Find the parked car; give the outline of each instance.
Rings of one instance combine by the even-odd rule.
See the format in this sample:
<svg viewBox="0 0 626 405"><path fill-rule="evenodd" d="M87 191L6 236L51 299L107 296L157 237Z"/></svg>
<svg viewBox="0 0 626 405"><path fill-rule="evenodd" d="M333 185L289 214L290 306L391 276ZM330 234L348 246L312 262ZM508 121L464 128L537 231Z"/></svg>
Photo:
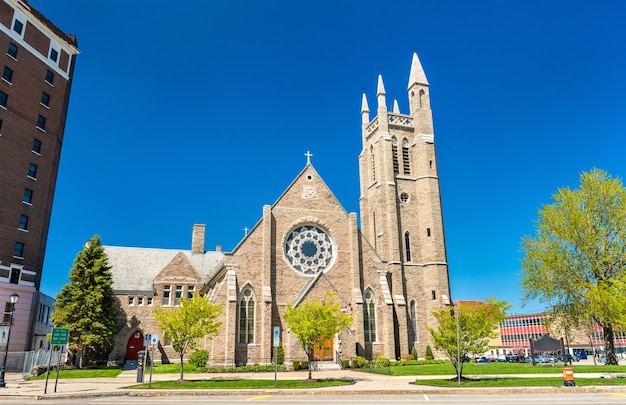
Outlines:
<svg viewBox="0 0 626 405"><path fill-rule="evenodd" d="M475 358L475 363L489 363L489 362L488 358L483 356L484 357L479 357Z"/></svg>
<svg viewBox="0 0 626 405"><path fill-rule="evenodd" d="M505 359L507 363L508 362L523 362L525 361L525 357L521 355L507 355Z"/></svg>

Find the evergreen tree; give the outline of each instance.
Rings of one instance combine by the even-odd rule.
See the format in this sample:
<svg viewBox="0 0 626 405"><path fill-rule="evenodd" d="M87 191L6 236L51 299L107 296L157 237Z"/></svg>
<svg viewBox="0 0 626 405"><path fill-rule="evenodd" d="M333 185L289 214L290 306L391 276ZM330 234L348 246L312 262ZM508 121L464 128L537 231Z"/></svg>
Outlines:
<svg viewBox="0 0 626 405"><path fill-rule="evenodd" d="M70 328L70 337L68 345L68 349L78 361L78 366L82 367L85 361L106 360L108 355L114 344L116 310L114 293L112 287L112 276L108 263L108 259L100 242L100 237L96 235L87 242L84 248L76 257L69 276L70 282L64 286L56 298L56 305L52 317L54 327Z"/></svg>

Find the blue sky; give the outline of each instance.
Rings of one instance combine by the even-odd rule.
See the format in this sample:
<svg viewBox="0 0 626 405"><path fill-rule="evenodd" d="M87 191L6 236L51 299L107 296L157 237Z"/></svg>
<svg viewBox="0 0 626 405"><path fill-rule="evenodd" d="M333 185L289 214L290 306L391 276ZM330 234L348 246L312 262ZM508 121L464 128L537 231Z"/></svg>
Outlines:
<svg viewBox="0 0 626 405"><path fill-rule="evenodd" d="M430 84L452 294L453 299L482 299L495 296L515 306L511 313L531 313L543 310L538 302L520 306L520 238L532 232L538 210L560 186L577 187L579 174L597 166L615 176L624 177L626 66L626 3L617 0L593 2L520 0L436 1L236 1L122 1L34 0L30 2L65 32L76 34L81 52L76 67L41 288L44 293L54 296L65 283L74 259L86 240L99 233L105 245L190 249L192 224L207 223L206 249L220 245L229 252L261 217L263 204L272 204L306 164L305 151L313 152L312 163L348 212L358 212L358 157L361 147L360 110L363 88L374 107L377 74L383 75L390 105L396 93L402 113L408 112L406 90L412 52L417 50Z"/></svg>

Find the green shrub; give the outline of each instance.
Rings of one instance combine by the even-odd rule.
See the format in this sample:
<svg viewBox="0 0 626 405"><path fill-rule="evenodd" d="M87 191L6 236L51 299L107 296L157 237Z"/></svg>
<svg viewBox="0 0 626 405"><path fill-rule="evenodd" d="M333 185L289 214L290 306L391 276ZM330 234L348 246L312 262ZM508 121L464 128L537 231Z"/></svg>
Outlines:
<svg viewBox="0 0 626 405"><path fill-rule="evenodd" d="M342 359L342 361L341 359L342 369L346 369L350 367L350 363L348 359Z"/></svg>
<svg viewBox="0 0 626 405"><path fill-rule="evenodd" d="M198 350L194 352L193 352L189 359L189 363L196 367L196 369L197 369L201 370L205 368L209 356L208 351L204 350Z"/></svg>
<svg viewBox="0 0 626 405"><path fill-rule="evenodd" d="M277 364L283 364L284 362L284 348L282 347L282 343L280 343L277 349Z"/></svg>
<svg viewBox="0 0 626 405"><path fill-rule="evenodd" d="M430 346L428 344L426 347L426 352L425 359L428 360L432 360L434 358L432 350Z"/></svg>
<svg viewBox="0 0 626 405"><path fill-rule="evenodd" d="M411 353L413 357L414 360L418 360L418 354L417 350L415 346L413 346Z"/></svg>
<svg viewBox="0 0 626 405"><path fill-rule="evenodd" d="M378 355L375 360L375 362L374 366L377 368L387 367L390 365L390 361L383 355Z"/></svg>
<svg viewBox="0 0 626 405"><path fill-rule="evenodd" d="M292 364L293 366L294 371L296 371L300 369L301 368L301 364L300 360L293 360Z"/></svg>
<svg viewBox="0 0 626 405"><path fill-rule="evenodd" d="M361 356L357 356L353 359L352 363L352 367L355 368L360 368L369 365L369 361L363 357Z"/></svg>
<svg viewBox="0 0 626 405"><path fill-rule="evenodd" d="M401 360L407 361L410 360L414 360L414 356L413 355L409 353L410 354L402 354L400 361Z"/></svg>
<svg viewBox="0 0 626 405"><path fill-rule="evenodd" d="M308 360L301 360L300 364L302 369L308 370L309 366L309 364Z"/></svg>

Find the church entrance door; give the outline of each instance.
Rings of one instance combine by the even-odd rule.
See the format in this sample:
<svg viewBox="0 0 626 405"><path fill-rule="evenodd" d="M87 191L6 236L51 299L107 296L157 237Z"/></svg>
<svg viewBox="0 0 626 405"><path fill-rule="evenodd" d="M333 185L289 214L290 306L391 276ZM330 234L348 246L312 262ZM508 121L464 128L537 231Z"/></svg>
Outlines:
<svg viewBox="0 0 626 405"><path fill-rule="evenodd" d="M144 349L143 342L144 344L144 337L142 333L137 331L130 336L127 343L126 352L126 360L138 360L138 352Z"/></svg>
<svg viewBox="0 0 626 405"><path fill-rule="evenodd" d="M313 351L313 360L320 361L332 361L334 357L334 349L333 344L334 338L323 340L323 344L320 346L314 346Z"/></svg>

